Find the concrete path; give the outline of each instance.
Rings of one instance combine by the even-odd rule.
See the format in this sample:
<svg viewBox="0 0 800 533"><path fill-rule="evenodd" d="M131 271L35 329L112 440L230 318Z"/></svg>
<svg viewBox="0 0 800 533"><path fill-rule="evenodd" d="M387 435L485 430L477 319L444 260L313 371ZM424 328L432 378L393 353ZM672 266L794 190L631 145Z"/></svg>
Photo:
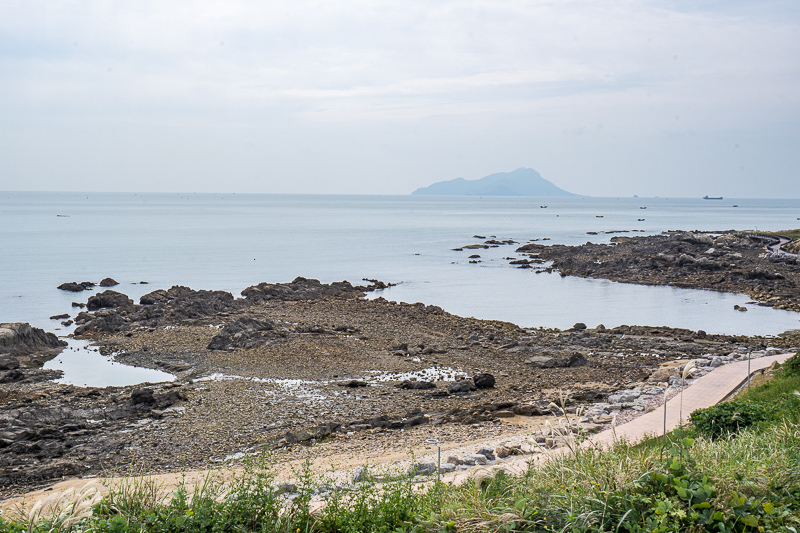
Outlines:
<svg viewBox="0 0 800 533"><path fill-rule="evenodd" d="M748 378L748 361L744 361L726 364L699 378L683 391L682 407L680 393L667 402L667 411L666 430L670 431L680 426L681 410L684 425L694 410L711 406L720 402ZM587 446L609 445L621 438L633 443L638 442L649 436L663 435L664 429L664 410L663 406L631 421L593 436L583 443ZM541 464L549 458L567 452L568 448L562 447L546 451L536 456L516 456L504 461L498 460L498 467L511 471L521 472L533 465ZM750 373L766 368L776 362L781 364L795 353L785 353L753 359L750 363ZM456 484L463 482L471 476L472 472L466 471L442 476L443 481Z"/></svg>

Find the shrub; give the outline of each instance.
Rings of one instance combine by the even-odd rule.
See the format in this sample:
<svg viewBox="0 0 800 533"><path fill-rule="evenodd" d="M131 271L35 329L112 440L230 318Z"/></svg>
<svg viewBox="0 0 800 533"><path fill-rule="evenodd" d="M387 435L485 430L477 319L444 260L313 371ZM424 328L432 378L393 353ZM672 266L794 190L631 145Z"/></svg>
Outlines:
<svg viewBox="0 0 800 533"><path fill-rule="evenodd" d="M796 354L785 361L783 366L785 370L786 375L793 376L800 376L800 349Z"/></svg>
<svg viewBox="0 0 800 533"><path fill-rule="evenodd" d="M769 411L767 406L760 402L734 400L712 406L708 408L695 410L690 416L691 421L700 434L713 438L736 434L741 430L766 420L769 418Z"/></svg>

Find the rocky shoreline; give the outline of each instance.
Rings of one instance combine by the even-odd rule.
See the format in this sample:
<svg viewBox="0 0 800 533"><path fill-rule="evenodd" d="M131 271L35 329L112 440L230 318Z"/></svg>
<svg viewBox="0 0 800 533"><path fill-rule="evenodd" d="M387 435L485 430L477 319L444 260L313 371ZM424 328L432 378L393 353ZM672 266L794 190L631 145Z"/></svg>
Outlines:
<svg viewBox="0 0 800 533"><path fill-rule="evenodd" d="M75 336L90 339L117 362L171 372L178 378L174 382L123 387L85 388L57 384L44 375L34 377L42 363L60 350L63 342L33 328L27 335L0 336L0 355L17 360L22 374L0 379L0 496L5 497L70 476L95 476L132 468L153 473L207 467L269 450L278 462L307 456L310 450L319 457L345 453L359 458L381 453L402 453L429 437L458 442L520 434L544 419L571 413L580 419L581 431L592 432L616 417L652 408L688 360L697 360L703 372L727 361L800 346L800 335L796 332L773 338L709 335L704 332L660 327L621 326L611 329L578 324L567 330L521 328L509 323L458 317L437 307L364 298L365 293L388 286L372 279L364 287L299 278L290 283L262 283L243 290L241 299L222 291L198 291L178 286L145 294L138 304L114 289L92 294L75 318ZM0 331L24 331L26 325L2 325Z"/></svg>
<svg viewBox="0 0 800 533"><path fill-rule="evenodd" d="M650 236L627 236L615 235L608 244L587 243L579 246L549 245L531 242L515 249L523 258L510 258L510 263L520 268L534 268L558 272L563 276L572 276L607 279L612 281L652 285L668 285L676 287L748 294L757 304L785 310L800 311L800 256L779 249L780 239L774 236L749 232L728 230L723 232L672 231ZM785 250L796 250L798 244L798 241L786 243Z"/></svg>

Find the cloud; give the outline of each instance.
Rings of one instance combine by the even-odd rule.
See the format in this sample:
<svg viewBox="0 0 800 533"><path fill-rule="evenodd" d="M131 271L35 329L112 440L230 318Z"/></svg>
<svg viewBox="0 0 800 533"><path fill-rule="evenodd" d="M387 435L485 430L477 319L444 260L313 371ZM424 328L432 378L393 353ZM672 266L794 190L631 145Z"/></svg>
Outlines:
<svg viewBox="0 0 800 533"><path fill-rule="evenodd" d="M89 133L97 123L115 123L133 135L139 124L200 132L224 128L232 138L249 138L254 130L266 132L293 154L296 140L334 130L347 137L366 138L362 150L377 149L370 138L396 139L414 129L430 127L445 134L476 123L508 139L516 136L541 145L568 132L583 131L588 152L608 144L611 138L652 141L652 152L672 133L712 135L734 130L752 136L776 123L798 123L798 10L785 2L763 2L755 9L749 2L619 1L346 1L200 2L17 2L0 5L0 109L6 118L0 138L12 139L14 128L24 124L34 139L33 125ZM618 175L641 166L639 149L620 154ZM483 136L459 131L459 142L473 144L472 153L482 153ZM505 169L538 165L518 149ZM68 140L79 152L86 149L80 135ZM544 163L554 168L575 166L566 159ZM426 165L434 155L409 147ZM297 135L280 137L272 128L296 131ZM144 140L138 143L143 158L152 150ZM174 158L187 157L184 147L176 147ZM475 169L498 164L491 157ZM20 148L21 141L9 140L5 145ZM13 170L24 174L24 159ZM785 154L787 169L795 161ZM456 168L458 155L448 160Z"/></svg>

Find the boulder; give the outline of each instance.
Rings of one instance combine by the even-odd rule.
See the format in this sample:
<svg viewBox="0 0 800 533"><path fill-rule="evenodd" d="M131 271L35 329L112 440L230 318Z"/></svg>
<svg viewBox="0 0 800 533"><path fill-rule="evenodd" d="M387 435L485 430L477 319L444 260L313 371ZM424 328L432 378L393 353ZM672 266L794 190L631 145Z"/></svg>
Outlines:
<svg viewBox="0 0 800 533"><path fill-rule="evenodd" d="M0 323L0 354L21 355L26 355L35 353L59 351L68 344L66 342L58 339L54 334L46 332L39 328L35 328L26 323Z"/></svg>
<svg viewBox="0 0 800 533"><path fill-rule="evenodd" d="M107 290L90 297L87 302L87 309L91 310L95 310L103 308L115 308L129 306L133 305L133 300L129 298L125 294L111 290Z"/></svg>
<svg viewBox="0 0 800 533"><path fill-rule="evenodd" d="M102 280L99 284L102 287L110 287L115 286L120 284L115 280L113 278L107 277Z"/></svg>
<svg viewBox="0 0 800 533"><path fill-rule="evenodd" d="M90 289L96 285L92 282L85 281L80 283L76 282L69 282L63 283L57 287L58 289L67 291L72 292L79 292Z"/></svg>
<svg viewBox="0 0 800 533"><path fill-rule="evenodd" d="M412 464L409 470L409 476L426 476L434 474L437 470L437 466L435 462L425 462L419 463Z"/></svg>
<svg viewBox="0 0 800 533"><path fill-rule="evenodd" d="M464 379L457 381L453 382L448 385L448 393L464 393L473 391L477 390L477 388L472 380Z"/></svg>
<svg viewBox="0 0 800 533"><path fill-rule="evenodd" d="M485 465L488 463L488 459L484 455L476 453L477 454L468 454L462 457L462 464L470 466L479 465Z"/></svg>
<svg viewBox="0 0 800 533"><path fill-rule="evenodd" d="M473 377L473 381L475 385L478 389L483 389L492 388L495 386L496 380L494 376L490 374L486 373L482 373Z"/></svg>
<svg viewBox="0 0 800 533"><path fill-rule="evenodd" d="M140 297L140 305L153 305L159 303L164 303L168 301L167 291L163 289L159 289L144 295Z"/></svg>
<svg viewBox="0 0 800 533"><path fill-rule="evenodd" d="M135 405L140 404L148 405L152 405L156 403L153 390L147 389L133 389L131 392L131 403Z"/></svg>
<svg viewBox="0 0 800 533"><path fill-rule="evenodd" d="M496 459L493 448L486 447L478 450L477 453L483 455L488 459L486 460L492 461Z"/></svg>

